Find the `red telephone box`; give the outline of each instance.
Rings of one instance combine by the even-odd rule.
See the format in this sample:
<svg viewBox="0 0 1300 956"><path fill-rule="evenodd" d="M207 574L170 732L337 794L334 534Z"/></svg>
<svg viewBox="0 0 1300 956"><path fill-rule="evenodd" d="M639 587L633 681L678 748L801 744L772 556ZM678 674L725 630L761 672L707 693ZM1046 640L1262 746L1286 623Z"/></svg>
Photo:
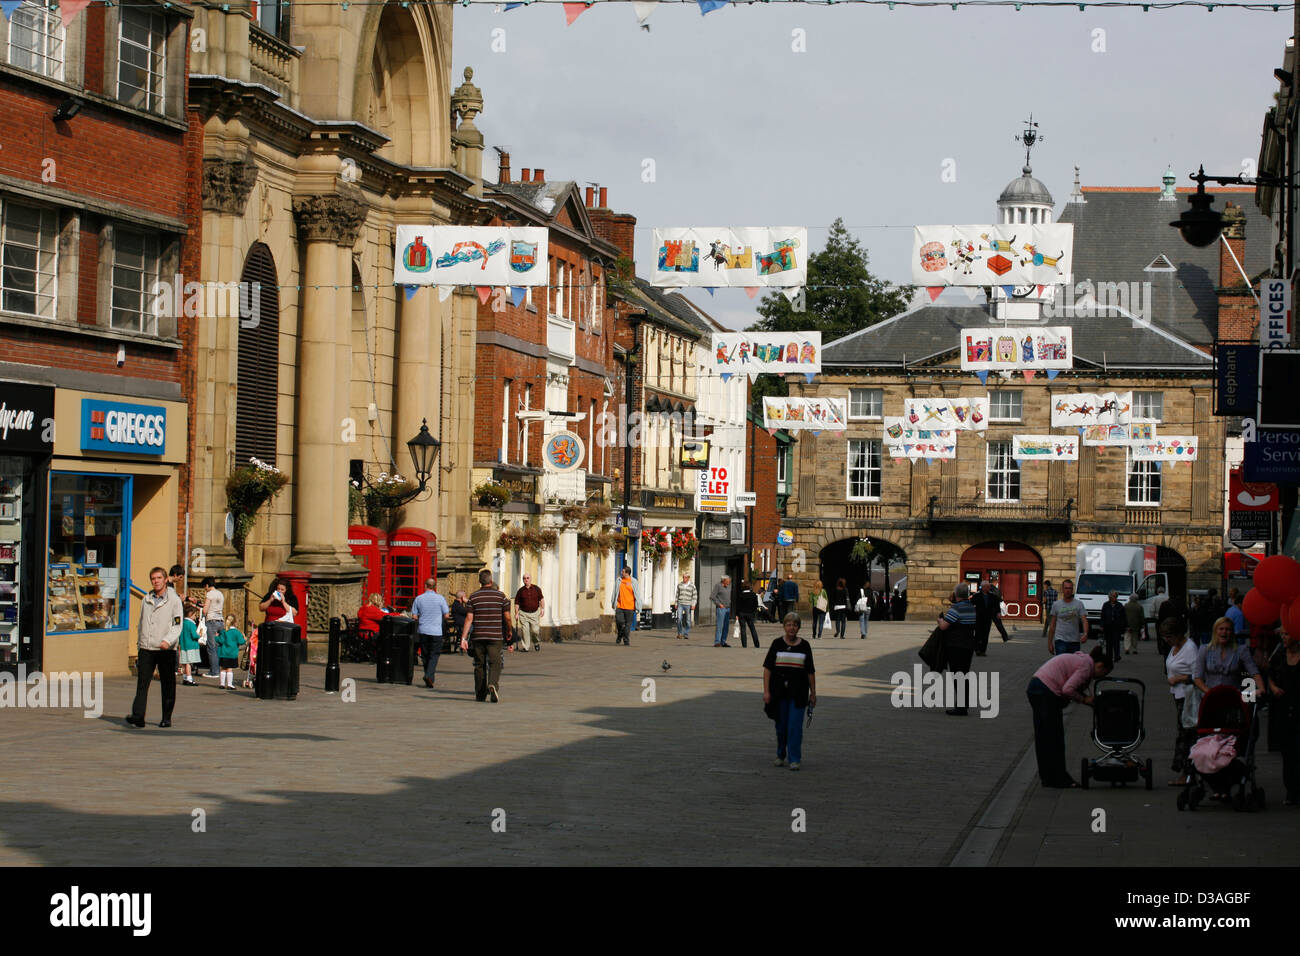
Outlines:
<svg viewBox="0 0 1300 956"><path fill-rule="evenodd" d="M388 590L386 597L388 605L398 611L408 610L416 597L424 591L424 580L436 576L437 564L436 536L431 532L417 528L401 528L389 537L387 565L387 582Z"/></svg>
<svg viewBox="0 0 1300 956"><path fill-rule="evenodd" d="M368 572L362 597L363 603L368 602L370 594L378 593L387 602L387 562L389 547L387 534L378 527L357 525L348 527L348 543L351 553Z"/></svg>

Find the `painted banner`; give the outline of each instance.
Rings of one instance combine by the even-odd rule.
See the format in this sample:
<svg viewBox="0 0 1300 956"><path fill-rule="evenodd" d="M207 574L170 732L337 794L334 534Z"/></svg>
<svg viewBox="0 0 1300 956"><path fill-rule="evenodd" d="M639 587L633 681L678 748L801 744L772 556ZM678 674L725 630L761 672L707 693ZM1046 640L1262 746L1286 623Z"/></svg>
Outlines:
<svg viewBox="0 0 1300 956"><path fill-rule="evenodd" d="M1164 436L1151 441L1135 441L1130 445L1133 460L1156 461L1192 461L1196 459L1199 440L1196 436Z"/></svg>
<svg viewBox="0 0 1300 956"><path fill-rule="evenodd" d="M1083 444L1087 446L1121 446L1128 445L1131 441L1131 424L1118 424L1106 425L1088 425L1081 428Z"/></svg>
<svg viewBox="0 0 1300 956"><path fill-rule="evenodd" d="M845 429L847 418L847 400L842 398L763 397L764 428L769 430L784 429L788 431L808 430L840 432Z"/></svg>
<svg viewBox="0 0 1300 956"><path fill-rule="evenodd" d="M1045 460L1072 461L1078 459L1079 439L1075 436L1045 435L1014 435L1013 440L1012 458L1018 461L1027 460Z"/></svg>
<svg viewBox="0 0 1300 956"><path fill-rule="evenodd" d="M1012 329L1005 327L961 329L960 349L961 368L966 371L982 372L1006 370L1017 371L1067 369L1072 368L1072 328L1067 326Z"/></svg>
<svg viewBox="0 0 1300 956"><path fill-rule="evenodd" d="M1006 286L1017 287L1071 283L1072 269L1073 226L1069 224L1026 225L1022 224L915 226L912 263L912 282L930 288L945 286Z"/></svg>
<svg viewBox="0 0 1300 956"><path fill-rule="evenodd" d="M540 286L549 284L548 247L548 230L540 227L436 226L398 225L396 232L394 283L400 285L476 286L481 287Z"/></svg>
<svg viewBox="0 0 1300 956"><path fill-rule="evenodd" d="M659 287L803 287L807 280L807 229L802 227L669 227L654 229L654 243L657 253L652 285Z"/></svg>
<svg viewBox="0 0 1300 956"><path fill-rule="evenodd" d="M989 398L986 396L966 399L905 399L903 419L909 428L934 428L983 431L987 429L989 413Z"/></svg>
<svg viewBox="0 0 1300 956"><path fill-rule="evenodd" d="M1102 393L1081 393L1056 396L1052 409L1051 427L1085 427L1093 425L1117 425L1128 424L1132 419L1132 391L1121 393L1112 392Z"/></svg>
<svg viewBox="0 0 1300 956"><path fill-rule="evenodd" d="M892 458L911 458L948 459L956 457L957 432L953 429L911 429L902 416L884 416L884 442Z"/></svg>
<svg viewBox="0 0 1300 956"><path fill-rule="evenodd" d="M732 374L748 374L751 379L762 373L784 374L795 373L811 376L821 371L821 332L796 332L792 333L714 333L712 337L712 351L715 357L716 369L724 378Z"/></svg>

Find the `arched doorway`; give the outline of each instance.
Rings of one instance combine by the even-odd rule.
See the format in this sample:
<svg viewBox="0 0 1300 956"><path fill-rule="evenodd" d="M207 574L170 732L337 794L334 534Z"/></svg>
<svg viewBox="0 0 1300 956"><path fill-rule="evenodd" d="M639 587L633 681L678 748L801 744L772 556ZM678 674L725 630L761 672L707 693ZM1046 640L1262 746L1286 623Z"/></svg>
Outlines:
<svg viewBox="0 0 1300 956"><path fill-rule="evenodd" d="M1169 587L1167 593L1170 598L1185 603L1187 594L1187 566L1186 561L1182 555L1174 549L1158 545L1156 573L1166 573Z"/></svg>
<svg viewBox="0 0 1300 956"><path fill-rule="evenodd" d="M855 601L860 591L868 588L888 594L896 587L907 588L907 553L896 544L877 537L851 537L834 542L823 547L819 557L819 576L828 590L832 589L840 578L844 578L851 601Z"/></svg>
<svg viewBox="0 0 1300 956"><path fill-rule="evenodd" d="M1018 542L1008 541L990 541L968 548L961 557L960 572L962 579L977 588L982 578L989 578L1001 593L1007 608L1006 618L1022 620L1039 620L1042 613L1041 597L1043 566L1041 558L1033 548Z"/></svg>

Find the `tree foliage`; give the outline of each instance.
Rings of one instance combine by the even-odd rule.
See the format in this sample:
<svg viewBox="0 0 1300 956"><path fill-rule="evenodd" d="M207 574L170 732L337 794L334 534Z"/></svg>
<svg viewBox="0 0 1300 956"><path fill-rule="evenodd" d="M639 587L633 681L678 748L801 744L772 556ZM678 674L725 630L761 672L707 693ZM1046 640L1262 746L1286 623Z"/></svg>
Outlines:
<svg viewBox="0 0 1300 956"><path fill-rule="evenodd" d="M781 292L771 292L764 296L757 308L760 318L747 330L761 332L820 331L824 345L848 334L898 314L906 309L915 290L913 286L895 286L870 272L868 252L846 228L842 218L837 218L830 227L825 248L809 255L805 310L799 313ZM786 380L777 376L763 376L755 381L752 393L755 404L765 395L787 395Z"/></svg>

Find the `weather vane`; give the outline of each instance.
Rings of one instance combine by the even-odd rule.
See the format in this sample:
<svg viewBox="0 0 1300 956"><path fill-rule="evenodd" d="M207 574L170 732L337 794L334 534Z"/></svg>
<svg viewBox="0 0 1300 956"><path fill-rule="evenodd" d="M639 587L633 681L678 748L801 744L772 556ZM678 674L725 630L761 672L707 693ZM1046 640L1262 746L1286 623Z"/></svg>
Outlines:
<svg viewBox="0 0 1300 956"><path fill-rule="evenodd" d="M1013 138L1024 146L1026 150L1026 167L1030 166L1030 153L1034 145L1046 138L1038 132L1038 123L1034 122L1031 113L1029 119L1025 121L1026 126L1022 133L1018 134Z"/></svg>

